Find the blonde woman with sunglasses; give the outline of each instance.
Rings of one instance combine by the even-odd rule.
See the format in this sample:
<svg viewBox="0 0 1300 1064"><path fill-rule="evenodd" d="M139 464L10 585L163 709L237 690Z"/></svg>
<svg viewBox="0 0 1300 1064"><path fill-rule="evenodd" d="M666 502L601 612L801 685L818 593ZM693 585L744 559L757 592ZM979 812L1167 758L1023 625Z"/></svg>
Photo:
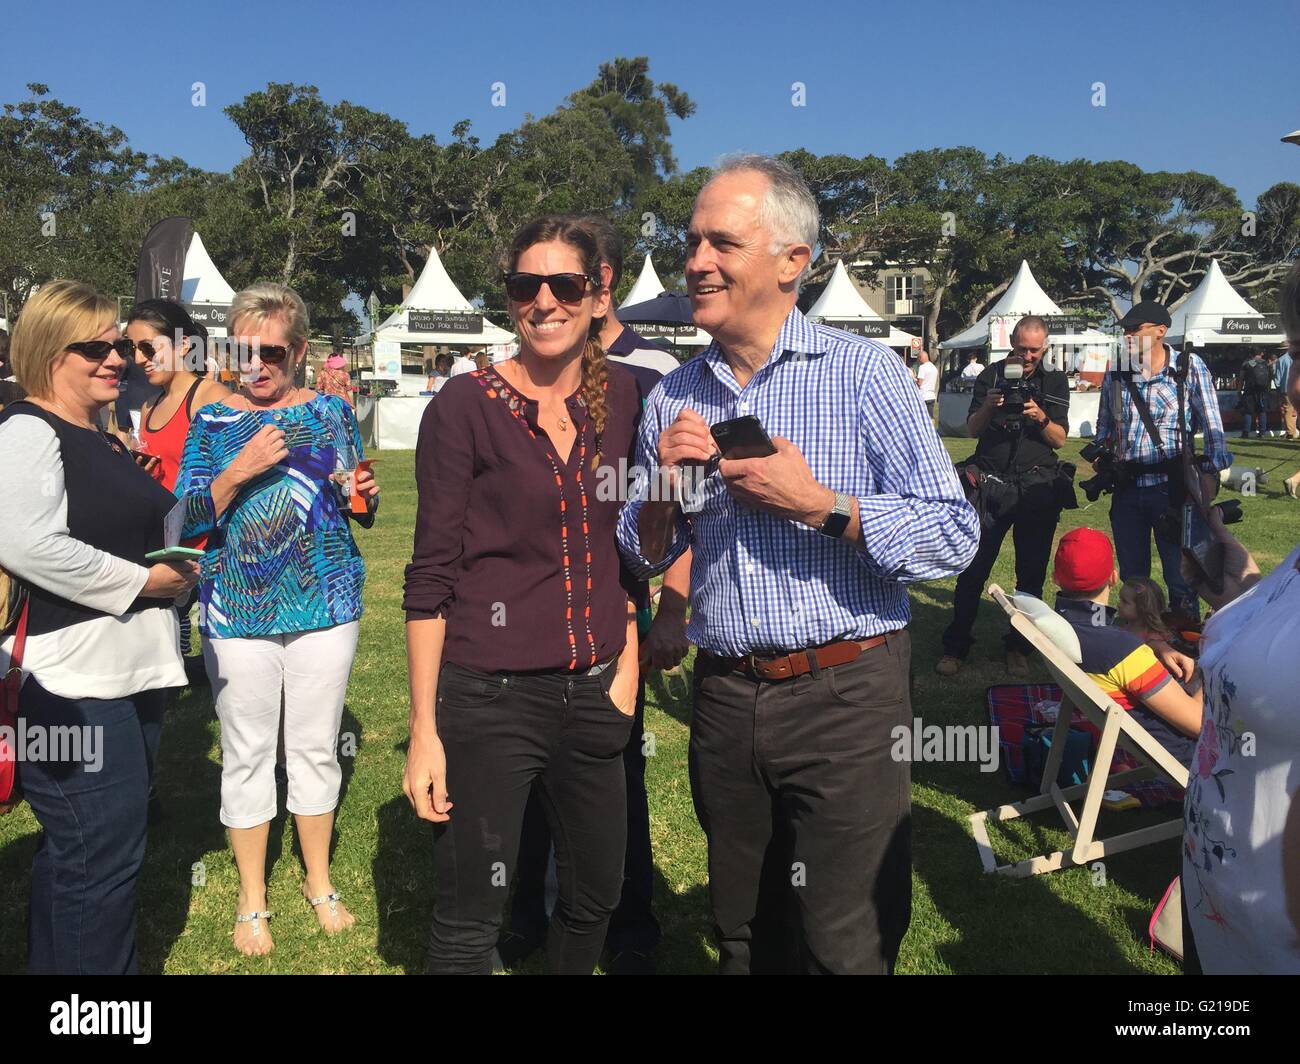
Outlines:
<svg viewBox="0 0 1300 1064"><path fill-rule="evenodd" d="M47 282L24 308L13 338L14 369L29 398L9 405L0 417L0 469L6 470L6 505L0 508L0 565L28 589L28 603L14 633L0 641L0 675L19 670L18 731L77 737L57 755L19 761L19 785L43 829L32 866L27 968L38 975L134 974L136 970L136 887L145 852L148 795L158 748L167 688L185 685L173 600L186 596L199 576L195 562L151 562L149 554L165 546L164 523L176 500L98 427L99 413L116 399L132 345L119 336L115 303L77 281Z"/></svg>
<svg viewBox="0 0 1300 1064"><path fill-rule="evenodd" d="M282 702L288 809L293 815L306 870L303 892L325 933L337 933L355 923L329 876L329 850L341 780L336 744L357 640L365 569L348 523L371 527L379 494L373 476L360 465L364 458L358 424L346 401L295 386L296 370L306 356L308 319L301 297L284 286L262 283L238 293L230 309L231 339L223 344L227 358L237 363L242 384L236 395L197 412L188 436L175 491L187 507L183 536L207 536L200 586L200 627L222 738L221 821L228 829L241 880L233 943L246 956L271 952L265 864L270 821L278 814L275 771Z"/></svg>

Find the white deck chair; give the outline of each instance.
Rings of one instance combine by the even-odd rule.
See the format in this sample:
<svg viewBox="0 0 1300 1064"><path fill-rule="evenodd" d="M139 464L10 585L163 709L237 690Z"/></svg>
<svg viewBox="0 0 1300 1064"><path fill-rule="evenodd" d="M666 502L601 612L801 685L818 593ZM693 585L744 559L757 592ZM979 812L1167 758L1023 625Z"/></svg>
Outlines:
<svg viewBox="0 0 1300 1064"><path fill-rule="evenodd" d="M1144 727L1110 698L994 584L987 591L1009 616L1012 626L1041 654L1063 695L1039 796L970 815L971 828L985 872L1024 877L1089 863L1100 858L1179 836L1183 829L1182 816L1104 839L1093 838L1104 791L1137 780L1160 776L1185 789L1190 774ZM987 820L1004 821L1055 807L1075 841L1071 851L1056 851L1011 864L998 864L989 840ZM1056 781L1074 707L1080 710L1101 732L1089 779L1083 784L1060 788ZM1117 744L1122 744L1140 762L1140 767L1109 776ZM1083 806L1077 817L1070 803L1081 797Z"/></svg>

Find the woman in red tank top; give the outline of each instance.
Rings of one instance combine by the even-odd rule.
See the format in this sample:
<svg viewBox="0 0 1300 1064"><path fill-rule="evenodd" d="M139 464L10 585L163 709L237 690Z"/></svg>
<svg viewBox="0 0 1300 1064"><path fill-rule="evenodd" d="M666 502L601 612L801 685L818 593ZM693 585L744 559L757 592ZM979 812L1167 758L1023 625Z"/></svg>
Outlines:
<svg viewBox="0 0 1300 1064"><path fill-rule="evenodd" d="M146 466L169 491L174 489L184 444L194 413L205 405L228 398L229 392L224 386L201 375L206 365L206 332L196 325L181 306L170 301L154 299L135 304L130 315L125 335L135 343L135 361L144 369L150 384L162 388L162 394L145 405L142 411L136 451L152 460Z"/></svg>

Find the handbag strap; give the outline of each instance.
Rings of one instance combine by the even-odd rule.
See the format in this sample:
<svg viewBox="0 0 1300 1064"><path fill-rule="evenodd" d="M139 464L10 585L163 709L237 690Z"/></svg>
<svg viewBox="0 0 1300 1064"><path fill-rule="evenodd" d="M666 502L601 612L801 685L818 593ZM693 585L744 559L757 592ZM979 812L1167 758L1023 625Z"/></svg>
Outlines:
<svg viewBox="0 0 1300 1064"><path fill-rule="evenodd" d="M9 709L16 709L16 699L22 684L22 666L26 643L30 602L30 597L24 604L16 627L9 667L4 676L4 690Z"/></svg>

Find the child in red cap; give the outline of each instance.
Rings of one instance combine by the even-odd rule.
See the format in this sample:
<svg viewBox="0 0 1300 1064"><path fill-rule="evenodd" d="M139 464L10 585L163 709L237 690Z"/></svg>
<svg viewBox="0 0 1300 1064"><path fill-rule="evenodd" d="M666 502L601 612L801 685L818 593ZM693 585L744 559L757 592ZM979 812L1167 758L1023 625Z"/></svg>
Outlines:
<svg viewBox="0 0 1300 1064"><path fill-rule="evenodd" d="M1192 695L1177 683L1164 661L1191 680L1191 661L1162 643L1151 645L1115 624L1115 612L1109 605L1111 591L1120 582L1111 542L1105 534L1092 528L1078 528L1064 535L1059 543L1054 562L1054 580L1061 589L1055 609L1071 623L1079 640L1083 670L1112 700L1139 719L1145 729L1181 763L1189 767L1201 726L1202 696L1199 686Z"/></svg>

